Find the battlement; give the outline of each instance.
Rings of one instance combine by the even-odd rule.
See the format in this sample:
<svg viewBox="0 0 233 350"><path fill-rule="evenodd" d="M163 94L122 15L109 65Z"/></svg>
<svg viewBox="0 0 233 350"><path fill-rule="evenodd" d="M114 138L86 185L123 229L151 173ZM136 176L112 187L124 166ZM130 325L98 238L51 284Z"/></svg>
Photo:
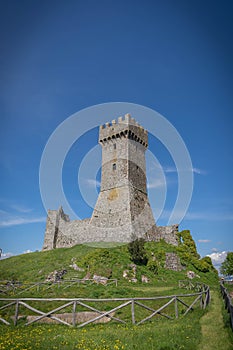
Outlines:
<svg viewBox="0 0 233 350"><path fill-rule="evenodd" d="M120 243L125 243L130 242L136 238L144 237L148 241L159 241L163 239L169 244L178 246L178 226L176 225L165 227L157 227L153 215L147 194L146 181L146 164L145 153L148 146L148 132L140 125L128 113L124 117L120 117L110 123L107 123L99 128L99 142L102 146L101 189L91 217L83 220L71 220L61 207L57 210L48 210L43 250L48 250L63 247L70 247L77 244L101 242ZM176 258L172 255L167 260L167 264L172 267L177 265Z"/></svg>
<svg viewBox="0 0 233 350"><path fill-rule="evenodd" d="M99 143L103 145L108 142L123 138L131 139L142 144L147 148L148 146L148 134L146 130L129 115L131 114L127 114L123 117L119 116L117 120L111 120L113 121L100 126L99 131Z"/></svg>

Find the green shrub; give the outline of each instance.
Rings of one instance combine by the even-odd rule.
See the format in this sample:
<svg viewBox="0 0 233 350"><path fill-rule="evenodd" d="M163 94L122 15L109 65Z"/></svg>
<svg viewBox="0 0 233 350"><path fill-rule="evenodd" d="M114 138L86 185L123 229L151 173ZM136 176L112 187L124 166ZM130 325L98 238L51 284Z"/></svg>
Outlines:
<svg viewBox="0 0 233 350"><path fill-rule="evenodd" d="M220 272L224 275L232 275L233 273L233 252L228 252L227 255L226 259L225 259L220 268Z"/></svg>
<svg viewBox="0 0 233 350"><path fill-rule="evenodd" d="M193 259L197 259L197 261L200 257L200 256L197 252L196 246L195 242L192 237L189 230L183 230L185 231L178 232L179 246L178 244L177 250L179 254L181 261L182 264L186 264L192 262Z"/></svg>
<svg viewBox="0 0 233 350"><path fill-rule="evenodd" d="M215 269L213 268L215 267L213 267L211 259L209 257L205 257L199 260L193 259L192 264L198 271L204 272L208 272Z"/></svg>
<svg viewBox="0 0 233 350"><path fill-rule="evenodd" d="M140 239L136 239L128 244L128 252L129 250L131 260L136 264L141 265L146 265L148 261L148 260L144 246L145 242L146 241L142 238L138 238Z"/></svg>
<svg viewBox="0 0 233 350"><path fill-rule="evenodd" d="M148 269L156 275L158 274L158 270L159 268L157 261L150 260L147 265Z"/></svg>

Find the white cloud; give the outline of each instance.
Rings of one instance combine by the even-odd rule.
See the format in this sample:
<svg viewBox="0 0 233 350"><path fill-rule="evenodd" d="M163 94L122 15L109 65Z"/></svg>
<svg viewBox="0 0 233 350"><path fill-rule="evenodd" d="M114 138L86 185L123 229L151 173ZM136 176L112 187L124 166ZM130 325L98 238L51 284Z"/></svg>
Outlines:
<svg viewBox="0 0 233 350"><path fill-rule="evenodd" d="M25 254L31 253L34 252L29 249L26 250L22 253Z"/></svg>
<svg viewBox="0 0 233 350"><path fill-rule="evenodd" d="M47 218L43 217L32 218L14 217L12 216L0 222L0 227L4 227L15 226L25 224L37 223L41 222L45 222Z"/></svg>
<svg viewBox="0 0 233 350"><path fill-rule="evenodd" d="M97 180L93 179L87 179L85 180L87 184L91 187L100 187L101 183Z"/></svg>
<svg viewBox="0 0 233 350"><path fill-rule="evenodd" d="M208 239L207 239L199 239L198 242L201 243L208 243L212 241Z"/></svg>
<svg viewBox="0 0 233 350"><path fill-rule="evenodd" d="M165 187L166 185L166 181L164 181L161 179L156 179L152 181L149 181L147 184L147 188L150 189Z"/></svg>
<svg viewBox="0 0 233 350"><path fill-rule="evenodd" d="M165 167L163 168L165 173L176 173L177 172L177 168L175 167Z"/></svg>
<svg viewBox="0 0 233 350"><path fill-rule="evenodd" d="M193 173L195 173L199 175L205 175L208 173L206 171L198 168L194 168L192 169Z"/></svg>
<svg viewBox="0 0 233 350"><path fill-rule="evenodd" d="M1 256L0 260L1 258L1 260L4 259L8 258L14 255L13 253L9 252L5 253L2 253Z"/></svg>
<svg viewBox="0 0 233 350"><path fill-rule="evenodd" d="M225 251L221 252L214 252L208 255L211 259L214 266L220 266L223 262L225 259L227 255L227 252Z"/></svg>
<svg viewBox="0 0 233 350"><path fill-rule="evenodd" d="M185 171L192 172L199 175L206 175L207 173L206 171L195 167L194 168L186 169L178 169L175 167L164 167L164 172L167 173L175 173L179 171L177 170L181 171Z"/></svg>

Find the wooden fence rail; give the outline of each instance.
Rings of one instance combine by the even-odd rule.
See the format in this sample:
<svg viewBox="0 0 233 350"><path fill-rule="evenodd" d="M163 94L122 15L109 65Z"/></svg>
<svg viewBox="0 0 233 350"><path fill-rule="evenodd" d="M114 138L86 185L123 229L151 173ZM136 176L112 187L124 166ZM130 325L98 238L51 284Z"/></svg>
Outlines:
<svg viewBox="0 0 233 350"><path fill-rule="evenodd" d="M54 287L66 289L71 287L75 285L88 284L95 284L93 283L101 284L105 286L107 286L113 284L117 285L118 282L117 279L106 279L102 278L96 279L80 279L74 278L76 279L67 279L61 280L54 282L31 282L9 281L0 281L0 294L6 295L11 294L11 295L18 294L18 295L23 293L26 291L46 289L54 288Z"/></svg>
<svg viewBox="0 0 233 350"><path fill-rule="evenodd" d="M204 310L210 301L209 287L203 284L201 290L194 293L166 296L160 296L154 297L101 299L79 298L72 299L68 298L19 298L15 299L5 298L0 298L0 322L10 326L13 318L13 324L16 326L19 320L25 321L26 326L36 322L39 322L45 318L61 323L68 326L74 326L78 323L78 327L83 327L91 323L106 319L112 320L124 324L128 322L132 322L132 324L139 325L156 317L163 317L169 319L174 319L188 314L194 307L199 307ZM85 321L78 322L77 317L79 313L78 307L92 313L90 318ZM32 318L23 317L20 313L23 309L27 309L37 315ZM51 302L54 304L62 304L48 311L39 309L37 305L46 305L46 309ZM62 316L67 315L66 313L56 314L65 309L70 309L71 320L68 323ZM119 311L129 307L128 314ZM9 314L14 307L14 316ZM95 305L102 305L101 309ZM128 315L125 320L121 318ZM8 313L6 309L10 309ZM112 305L117 303L117 305Z"/></svg>
<svg viewBox="0 0 233 350"><path fill-rule="evenodd" d="M229 295L227 290L223 284L224 283L220 283L220 285L221 293L225 303L225 309L227 309L227 310L230 315L230 322L232 330L233 330L233 307L231 297Z"/></svg>

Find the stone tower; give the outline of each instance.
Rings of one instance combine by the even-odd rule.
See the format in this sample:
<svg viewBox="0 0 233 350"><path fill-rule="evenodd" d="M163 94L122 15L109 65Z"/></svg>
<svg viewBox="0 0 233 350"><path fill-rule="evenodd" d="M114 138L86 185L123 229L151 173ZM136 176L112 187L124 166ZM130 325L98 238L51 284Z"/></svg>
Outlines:
<svg viewBox="0 0 233 350"><path fill-rule="evenodd" d="M62 207L57 210L48 210L43 250L48 250L61 247L70 247L78 244L94 242L129 242L137 238L143 237L149 241L157 241L164 239L168 244L178 245L177 237L178 225L160 227L156 226L147 195L145 153L148 146L148 135L146 130L127 114L124 118L119 117L117 121L113 120L111 123L107 123L99 128L99 142L102 147L102 163L101 188L92 216L83 220L70 220L68 215L64 213Z"/></svg>
<svg viewBox="0 0 233 350"><path fill-rule="evenodd" d="M99 228L99 232L103 234L103 240L112 241L128 242L137 237L142 237L150 230L155 228L155 223L147 195L146 176L145 152L148 146L148 135L146 130L127 114L124 119L120 116L116 122L115 120L100 127L99 134L99 142L102 147L102 164L101 187L100 193L90 221L90 225Z"/></svg>

